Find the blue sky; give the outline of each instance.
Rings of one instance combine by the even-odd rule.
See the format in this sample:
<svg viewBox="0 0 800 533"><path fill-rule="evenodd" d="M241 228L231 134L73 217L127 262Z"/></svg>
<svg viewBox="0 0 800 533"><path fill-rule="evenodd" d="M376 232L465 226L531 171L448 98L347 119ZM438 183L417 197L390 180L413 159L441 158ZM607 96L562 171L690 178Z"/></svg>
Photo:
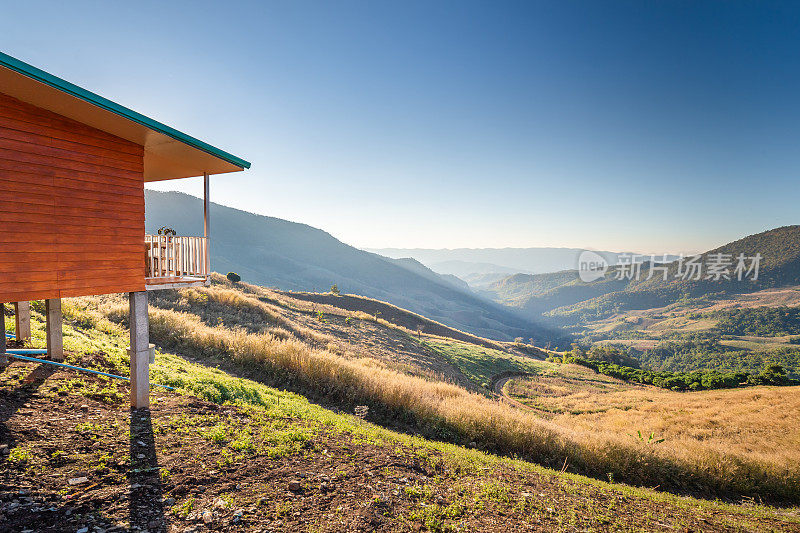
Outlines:
<svg viewBox="0 0 800 533"><path fill-rule="evenodd" d="M353 245L364 247L492 247L563 246L659 253L702 250L773 227L800 222L800 33L800 9L788 2L408 2L50 2L6 3L0 23L0 50L252 161L252 171L214 178L211 198L225 205L314 225ZM167 182L158 188L201 194L197 180Z"/></svg>

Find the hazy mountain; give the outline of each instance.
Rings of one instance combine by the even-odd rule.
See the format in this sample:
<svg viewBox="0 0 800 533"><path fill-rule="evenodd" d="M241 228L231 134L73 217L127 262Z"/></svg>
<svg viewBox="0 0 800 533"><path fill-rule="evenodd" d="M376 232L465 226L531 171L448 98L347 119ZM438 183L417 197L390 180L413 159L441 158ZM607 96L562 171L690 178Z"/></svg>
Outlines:
<svg viewBox="0 0 800 533"><path fill-rule="evenodd" d="M621 310L644 309L663 306L687 297L698 297L715 293L741 294L776 287L800 285L800 226L786 226L746 237L709 251L702 255L700 262L704 267L700 280L688 279L678 273L679 261L667 264L666 280L659 264L650 276L651 263L643 263L639 279L616 279L617 268L611 268L604 278L590 283L580 281L576 270L538 275L515 275L504 278L483 288L480 293L501 303L522 309L531 317L538 317L547 312L563 323L575 323L581 320L607 316ZM734 271L739 253L749 257L761 256L757 280L752 280L752 274L739 281ZM718 254L723 254L730 263L728 267L728 279L706 279L708 275L707 264ZM745 266L752 265L749 259Z"/></svg>
<svg viewBox="0 0 800 533"><path fill-rule="evenodd" d="M452 274L462 278L474 274L501 273L527 273L534 274L576 269L578 257L584 249L566 248L484 248L470 249L466 248L454 249L412 249L384 248L368 250L391 258L412 257L437 272ZM598 251L610 264L615 264L620 253L616 252Z"/></svg>
<svg viewBox="0 0 800 533"><path fill-rule="evenodd" d="M429 267L436 272L449 274L457 276L463 279L468 276L486 274L512 274L520 272L529 273L527 270L521 271L515 268L489 263L483 263L458 260L450 260L433 263Z"/></svg>
<svg viewBox="0 0 800 533"><path fill-rule="evenodd" d="M307 225L253 214L212 203L211 217L212 239L210 250L213 270L221 272L236 271L248 282L291 290L326 291L335 283L343 293L353 293L387 301L453 327L493 339L508 340L516 337L549 339L552 334L508 308L478 297L420 265L404 261L399 264L378 255L357 249L341 242L325 232ZM165 225L173 228L181 235L202 235L202 200L182 193L164 193L147 190L146 195L146 230L152 232Z"/></svg>
<svg viewBox="0 0 800 533"><path fill-rule="evenodd" d="M453 285L462 290L469 292L471 290L467 282L451 274L440 274L427 267L415 259L411 258L401 258L397 259L389 258L385 259L389 261L419 274L432 280L445 282Z"/></svg>
<svg viewBox="0 0 800 533"><path fill-rule="evenodd" d="M464 276L458 279L463 279L468 285L472 289L477 292L480 292L484 287L509 276L505 273L491 272L493 273L475 273Z"/></svg>

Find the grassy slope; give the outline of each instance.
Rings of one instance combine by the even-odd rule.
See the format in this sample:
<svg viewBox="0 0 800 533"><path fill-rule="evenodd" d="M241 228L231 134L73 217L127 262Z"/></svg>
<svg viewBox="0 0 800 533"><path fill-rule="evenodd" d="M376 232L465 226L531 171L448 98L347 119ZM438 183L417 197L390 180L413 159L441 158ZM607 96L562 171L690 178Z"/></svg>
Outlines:
<svg viewBox="0 0 800 533"><path fill-rule="evenodd" d="M107 526L141 519L134 507L129 511L125 504L104 508L102 503L116 501L126 492L133 499L143 484L160 485L166 498L148 505L163 508L168 523L185 524L205 509L214 514L211 528L227 530L276 527L292 530L333 531L364 529L366 523L346 520L368 512L366 526L384 530L444 529L519 530L662 530L666 528L716 530L798 530L798 518L761 505L735 506L718 504L601 482L575 475L548 470L523 461L499 458L478 451L400 434L317 406L298 395L281 391L192 362L177 354L159 352L151 374L153 381L179 388L176 393L158 392L153 414L154 459L158 476L150 475L140 464L144 457L131 458L128 451L126 387L119 382L70 374L57 374L29 384L31 365L15 363L2 374L2 392L8 400L25 391L24 402L4 402L0 438L12 447L10 459L2 463L3 476L15 486L26 485L35 502L43 499L58 507L58 512L26 514L29 504L10 511L8 502L20 496L3 493L6 525L48 520L53 528L90 523ZM66 343L69 362L125 373L125 329L88 310L67 304ZM333 474L334 484L347 484L345 473L367 477L364 469L375 468L370 480L343 492L338 507L314 506L314 499L323 498L316 474L333 469L327 453L347 453ZM10 406L52 410L53 420L61 420L58 436L27 429L30 412L8 412ZM185 493L173 481L184 467L190 471L200 463L204 490ZM265 482L258 473L240 466L255 461L275 461L277 475ZM293 468L302 468L305 479L301 498L280 488L295 475ZM104 412L105 423L83 423L73 406L86 401L90 413ZM203 404L180 401L181 394L237 406L221 412ZM65 483L66 477L88 473L91 485L76 489ZM34 313L34 344L42 344L42 318ZM404 465L416 466L425 475L410 473L403 483ZM383 468L371 459L376 450L389 460ZM240 519L232 515L237 506L244 510Z"/></svg>
<svg viewBox="0 0 800 533"><path fill-rule="evenodd" d="M297 322L307 315L294 311L289 301L282 307L269 303L272 293L251 287L236 291L226 287L224 282L209 289L160 292L151 299L151 337L161 346L203 359L210 359L274 385L288 387L334 407L352 409L357 403L368 404L382 423L462 445L473 442L485 450L531 459L546 466L561 467L566 458L570 471L642 485L698 494L723 496L752 495L776 501L797 500L798 464L776 464L698 440L684 445L643 448L628 436L611 431L576 430L551 423L532 413L519 410L430 376L411 375L394 364L372 356L371 349L351 351L349 342L331 343L331 335L321 335L311 324L331 325L326 322ZM89 313L107 316L122 324L126 319L127 304L122 298L79 299ZM355 320L341 328L341 335L360 335L362 328L375 326L375 322ZM400 330L386 323L388 330Z"/></svg>

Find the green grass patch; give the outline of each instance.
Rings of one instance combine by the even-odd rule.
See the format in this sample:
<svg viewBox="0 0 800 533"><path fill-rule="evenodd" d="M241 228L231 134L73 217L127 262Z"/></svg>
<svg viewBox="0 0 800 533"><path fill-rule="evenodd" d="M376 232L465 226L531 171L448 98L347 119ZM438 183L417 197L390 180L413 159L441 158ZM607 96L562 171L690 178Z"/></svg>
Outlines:
<svg viewBox="0 0 800 533"><path fill-rule="evenodd" d="M421 343L442 356L449 362L455 366L473 383L484 388L490 387L492 377L505 372L524 372L537 375L554 369L555 365L547 362L513 355L501 351L472 344L455 341L423 340Z"/></svg>

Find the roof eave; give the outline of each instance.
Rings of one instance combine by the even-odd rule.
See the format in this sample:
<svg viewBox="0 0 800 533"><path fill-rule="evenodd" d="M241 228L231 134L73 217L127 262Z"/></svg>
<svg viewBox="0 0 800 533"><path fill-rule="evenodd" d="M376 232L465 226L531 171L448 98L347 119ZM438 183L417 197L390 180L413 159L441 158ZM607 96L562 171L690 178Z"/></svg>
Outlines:
<svg viewBox="0 0 800 533"><path fill-rule="evenodd" d="M138 124L155 132L163 135L222 160L242 170L250 168L251 163L245 160L143 115L109 100L103 97L1 52L0 53L0 65L13 71L119 116ZM231 169L226 172L235 171Z"/></svg>

